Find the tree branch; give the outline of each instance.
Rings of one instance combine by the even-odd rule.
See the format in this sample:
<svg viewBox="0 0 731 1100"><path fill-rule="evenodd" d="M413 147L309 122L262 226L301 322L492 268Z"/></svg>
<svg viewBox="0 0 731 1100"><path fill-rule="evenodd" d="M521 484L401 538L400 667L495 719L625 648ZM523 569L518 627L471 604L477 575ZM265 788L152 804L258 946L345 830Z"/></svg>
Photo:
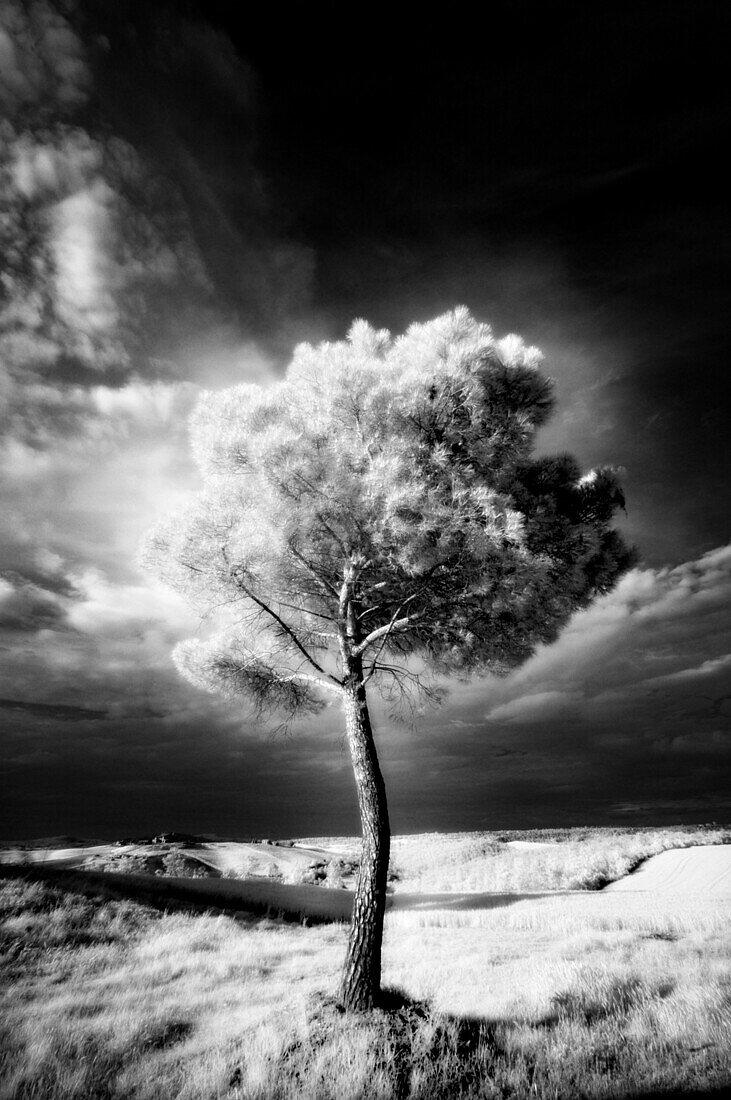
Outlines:
<svg viewBox="0 0 731 1100"><path fill-rule="evenodd" d="M316 571L313 565L289 542L289 547L290 551L293 555L328 593L338 599L339 597L338 589Z"/></svg>
<svg viewBox="0 0 731 1100"><path fill-rule="evenodd" d="M328 532L337 544L343 554L347 556L349 550L337 534L325 520L320 512L316 513L316 517L322 525L324 529Z"/></svg>
<svg viewBox="0 0 731 1100"><path fill-rule="evenodd" d="M286 670L291 674L281 678L286 682L290 682L293 680L301 680L313 683L326 690L338 693L342 692L342 685L338 679L334 677L326 679L297 671Z"/></svg>
<svg viewBox="0 0 731 1100"><path fill-rule="evenodd" d="M192 564L191 562L180 560L179 564L191 571L199 573L203 573L203 569Z"/></svg>
<svg viewBox="0 0 731 1100"><path fill-rule="evenodd" d="M353 656L361 656L369 646L382 637L383 641L374 660L374 664L387 642L389 635L393 632L407 627L419 618L418 614L399 619L398 616L405 606L414 599L416 594L413 594L401 603L394 613L389 623L375 629L352 650Z"/></svg>
<svg viewBox="0 0 731 1100"><path fill-rule="evenodd" d="M303 607L280 600L278 600L279 606L300 612L302 614L320 618L330 622L335 622L332 616Z"/></svg>
<svg viewBox="0 0 731 1100"><path fill-rule="evenodd" d="M339 685L340 681L325 670L311 655L302 643L294 631L276 612L257 596L232 572L231 574L238 587L261 609L275 621L303 655L310 665L315 668L318 673L335 683ZM226 556L224 552L224 561Z"/></svg>

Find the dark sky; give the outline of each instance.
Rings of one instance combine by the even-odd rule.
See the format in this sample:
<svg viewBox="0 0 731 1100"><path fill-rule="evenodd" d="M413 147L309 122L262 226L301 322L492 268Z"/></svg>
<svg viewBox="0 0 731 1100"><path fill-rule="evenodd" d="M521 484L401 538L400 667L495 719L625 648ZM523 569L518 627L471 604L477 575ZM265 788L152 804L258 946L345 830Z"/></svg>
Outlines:
<svg viewBox="0 0 731 1100"><path fill-rule="evenodd" d="M192 613L138 570L135 554L145 530L198 486L186 439L186 419L199 391L280 376L297 341L342 338L354 316L397 332L462 303L500 335L514 331L543 349L558 395L558 410L538 439L541 452L573 451L585 467L607 462L622 467L628 509L620 524L639 549L640 563L613 593L576 618L559 641L508 678L455 686L447 704L410 730L379 713L378 734L396 830L501 828L572 823L645 824L729 819L731 681L727 318L729 278L728 172L721 168L730 139L727 3L493 3L477 24L465 8L396 25L392 9L294 5L254 16L241 4L113 0L0 0L0 400L2 411L0 514L0 715L4 777L0 837L69 833L108 837L171 829L274 835L354 831L358 816L336 708L278 738L233 707L178 680L169 657L175 642L200 628Z"/></svg>

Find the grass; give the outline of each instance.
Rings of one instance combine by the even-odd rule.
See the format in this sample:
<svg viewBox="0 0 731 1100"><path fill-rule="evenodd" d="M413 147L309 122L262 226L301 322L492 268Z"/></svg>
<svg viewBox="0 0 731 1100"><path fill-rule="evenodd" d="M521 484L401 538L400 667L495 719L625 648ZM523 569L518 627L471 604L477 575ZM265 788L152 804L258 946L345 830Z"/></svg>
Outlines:
<svg viewBox="0 0 731 1100"><path fill-rule="evenodd" d="M645 860L666 850L701 844L731 843L731 834L727 828L666 829L632 831L602 829L535 831L529 834L436 834L431 837L394 837L392 858L402 889L417 892L476 892L523 893L565 890L595 890L629 873ZM515 845L528 836L536 839L536 846L523 848Z"/></svg>
<svg viewBox="0 0 731 1100"><path fill-rule="evenodd" d="M343 1016L331 998L344 952L346 929L341 923L311 927L248 914L169 912L102 891L98 885L66 878L0 877L0 1100L134 1099L139 1100L295 1100L489 1098L650 1096L673 1090L712 1090L731 1085L731 996L727 912L721 901L579 892L570 895L501 900L493 909L394 909L387 914L384 948L384 983L396 992L388 1008L358 1017ZM473 857L456 866L454 881L464 890L461 876ZM523 850L506 848L519 860Z"/></svg>
<svg viewBox="0 0 731 1100"><path fill-rule="evenodd" d="M390 882L402 891L422 893L454 892L538 893L548 891L597 889L625 875L648 858L670 848L731 843L731 830L723 827L701 826L635 830L598 828L539 830L499 833L429 834L393 837ZM151 845L99 846L89 855L80 847L75 863L64 852L64 863L93 873L152 874L163 878L248 880L259 878L289 886L353 887L359 852L359 840L351 836L279 842L228 842L202 845L179 842ZM39 860L37 850L0 850L0 861L55 866L54 851L49 848Z"/></svg>

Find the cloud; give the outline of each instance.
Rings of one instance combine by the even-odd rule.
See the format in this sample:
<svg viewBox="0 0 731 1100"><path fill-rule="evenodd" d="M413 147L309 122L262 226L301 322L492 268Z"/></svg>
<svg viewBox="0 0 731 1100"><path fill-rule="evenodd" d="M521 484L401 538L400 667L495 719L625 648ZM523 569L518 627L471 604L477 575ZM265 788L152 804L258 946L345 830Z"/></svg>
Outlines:
<svg viewBox="0 0 731 1100"><path fill-rule="evenodd" d="M74 649L86 651L96 645L101 664L107 649L117 661L121 646L129 645L143 663L162 659L169 664L169 649L173 640L183 633L196 631L199 621L181 599L156 581L145 578L130 584L111 579L97 568L77 567L63 560L59 555L42 552L36 556L39 566L24 567L24 573L7 570L0 576L0 632L43 632L44 658L51 661L54 646L65 650L60 662L66 667ZM75 637L53 638L53 632L73 633ZM34 652L39 656L43 651L40 643ZM146 645L148 649L146 657L141 654Z"/></svg>
<svg viewBox="0 0 731 1100"><path fill-rule="evenodd" d="M74 109L85 101L89 90L90 76L83 45L69 23L54 5L43 0L0 0L0 104L6 113L18 113L29 106L40 112Z"/></svg>
<svg viewBox="0 0 731 1100"><path fill-rule="evenodd" d="M145 584L125 584L113 583L98 570L90 569L78 574L70 574L79 596L69 609L68 622L73 628L87 635L102 635L106 641L117 636L139 638L140 629L161 625L168 636L195 625L196 619L178 597L160 585L152 582Z"/></svg>
<svg viewBox="0 0 731 1100"><path fill-rule="evenodd" d="M161 201L162 182L131 146L118 139L96 138L83 129L59 123L41 130L17 132L6 123L4 153L0 160L0 190L7 213L1 229L6 255L0 316L0 348L8 372L16 384L39 377L60 383L94 381L103 373L118 383L132 372L156 374L155 352L160 330L170 327L183 302L196 321L207 323L206 311L211 314L211 288L189 227L180 195L174 185L168 187L165 203Z"/></svg>
<svg viewBox="0 0 731 1100"><path fill-rule="evenodd" d="M729 607L731 603L731 545L717 548L696 560L673 567L631 570L612 592L596 601L590 608L576 616L554 645L540 648L534 657L505 684L511 693L527 684L542 684L549 690L582 684L584 694L595 695L608 691L616 684L650 685L658 676L681 673L692 656L703 662L724 658L728 644Z"/></svg>
<svg viewBox="0 0 731 1100"><path fill-rule="evenodd" d="M83 188L55 205L52 243L60 318L70 327L94 333L112 331L119 321L115 303L115 281L109 258L109 242L112 236L112 207L115 194L105 181L97 179L89 186Z"/></svg>
<svg viewBox="0 0 731 1100"><path fill-rule="evenodd" d="M706 678L713 677L719 673L725 673L731 671L731 654L725 654L719 657L705 660L699 665L680 669L680 670L655 677L647 682L657 685L679 683L691 687L694 681L701 681Z"/></svg>
<svg viewBox="0 0 731 1100"><path fill-rule="evenodd" d="M243 236L228 202L231 169L211 179L198 145L210 142L211 131L189 126L199 112L191 97L220 103L219 127L230 108L239 121L254 111L250 75L223 34L156 9L148 16L126 12L89 10L82 20L76 6L1 0L4 114L0 146L0 198L5 212L0 227L3 268L0 279L0 393L11 411L3 426L7 445L21 447L54 448L54 435L87 434L83 424L105 416L78 392L101 383L116 389L136 379L173 382L201 379L208 367L191 355L191 343L231 359L231 349L251 341L249 322L215 284L235 268L248 265L250 283L261 301L278 299L270 275L281 266L276 254L285 246L268 232L260 176L249 158L246 164L247 196L233 207L250 222ZM103 77L134 41L139 84L125 100L107 89ZM166 141L149 141L140 120L168 117ZM215 241L209 238L205 210L217 211ZM247 356L240 356L238 381L246 371ZM184 121L188 144L175 136ZM115 48L104 34L106 18ZM146 76L159 68L161 81Z"/></svg>
<svg viewBox="0 0 731 1100"><path fill-rule="evenodd" d="M71 195L83 188L88 180L102 170L102 147L83 130L58 125L51 129L45 129L37 136L28 131L16 131L6 125L6 133L9 140L6 158L8 180L14 187L14 193L27 202L54 201L58 196Z"/></svg>
<svg viewBox="0 0 731 1100"><path fill-rule="evenodd" d="M50 629L66 629L68 625L66 610L57 594L44 589L39 585L11 572L6 572L4 576L0 576L0 631L28 633Z"/></svg>
<svg viewBox="0 0 731 1100"><path fill-rule="evenodd" d="M53 721L91 721L107 718L107 712L103 710L95 710L87 707L58 704L43 704L10 699L0 699L0 709L19 713L25 716L30 716Z"/></svg>
<svg viewBox="0 0 731 1100"><path fill-rule="evenodd" d="M114 387L99 385L90 388L87 393L89 408L107 421L121 422L139 429L159 431L163 427L170 429L184 419L197 393L196 387L189 383L146 382L140 379L134 379L122 387Z"/></svg>
<svg viewBox="0 0 731 1100"><path fill-rule="evenodd" d="M174 642L183 634L195 632L197 620L176 596L155 583L119 583L95 569L78 568L51 552L42 550L22 573L6 570L0 581L0 648L4 651L0 685L0 696L17 700L22 698L42 709L25 714L45 715L44 706L90 707L92 711L119 718L130 716L146 721L188 709L191 702L178 692L170 655ZM193 711L203 709L196 699Z"/></svg>
<svg viewBox="0 0 731 1100"><path fill-rule="evenodd" d="M0 124L0 253L0 437L1 509L0 563L13 568L42 548L130 581L137 540L160 514L184 498L194 483L187 453L186 418L200 385L214 386L270 377L274 364L255 339L263 321L305 293L309 270L306 252L279 234L254 157L255 78L224 34L155 5L148 10L92 5L82 13L75 3L0 1L3 120ZM237 163L219 158L222 147L230 147Z"/></svg>
<svg viewBox="0 0 731 1100"><path fill-rule="evenodd" d="M376 706L374 720L395 828L472 827L639 819L654 822L722 817L728 782L729 657L727 651L731 550L723 548L673 569L637 570L593 607L577 615L563 635L511 676L455 687L445 708L425 715L417 731L393 728ZM22 813L15 795L9 810L20 820L55 821L54 829L73 815L57 791L65 776L86 793L86 812L121 822L127 797L137 798L150 814L145 784L161 784L155 804L163 825L216 819L215 803L230 822L257 821L266 833L276 818L282 831L304 832L336 813L344 828L355 828L355 806L339 708L329 708L319 719L300 722L289 740L276 739L224 700L194 690L176 676L169 656L176 640L197 630L186 608L166 592L139 581L119 582L99 569L77 569L45 550L34 560L35 582L48 593L58 589L68 623L39 631L30 650L9 649L0 678L0 696L23 703L4 707L7 761L18 792L27 791ZM106 791L106 811L94 792Z"/></svg>
<svg viewBox="0 0 731 1100"><path fill-rule="evenodd" d="M491 709L485 716L488 721L495 722L531 722L544 717L549 714L554 718L561 713L570 709L572 705L579 697L576 693L566 693L558 691L541 691L518 697Z"/></svg>
<svg viewBox="0 0 731 1100"><path fill-rule="evenodd" d="M38 473L46 476L49 467L59 470L65 466L80 466L93 458L98 461L133 440L138 446L153 435L158 443L161 433L167 433L171 447L177 445L183 435L187 415L197 394L196 387L188 383L148 382L133 377L128 383L118 387L99 385L88 387L42 383L28 384L14 391L8 398L4 420L5 434L0 441L0 458L11 481L21 481ZM83 476L83 468L77 471Z"/></svg>
<svg viewBox="0 0 731 1100"><path fill-rule="evenodd" d="M526 664L505 678L478 679L466 685L453 685L445 707L420 718L418 734L390 729L381 714L374 714L384 769L389 778L394 820L409 811L415 823L423 820L424 806L431 805L436 819L464 829L464 822L502 821L523 825L573 821L577 824L627 818L630 803L649 822L720 818L731 809L727 792L730 780L728 718L731 712L731 546L724 546L676 567L633 569L613 591L576 616L553 645L541 647Z"/></svg>

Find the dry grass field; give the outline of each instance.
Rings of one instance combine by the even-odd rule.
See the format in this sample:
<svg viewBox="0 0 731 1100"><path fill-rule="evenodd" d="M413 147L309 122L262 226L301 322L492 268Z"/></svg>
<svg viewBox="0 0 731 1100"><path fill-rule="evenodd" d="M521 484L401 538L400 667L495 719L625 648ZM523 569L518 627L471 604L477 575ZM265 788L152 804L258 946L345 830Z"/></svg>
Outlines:
<svg viewBox="0 0 731 1100"><path fill-rule="evenodd" d="M108 875L115 891L72 875L54 881L45 868L6 868L0 881L1 1025L0 1098L137 1098L141 1100L267 1100L271 1098L398 1098L647 1097L681 1091L714 1095L731 1085L731 975L727 895L577 890L577 879L613 864L619 847L633 865L643 835L618 837L596 832L583 838L552 838L543 849L472 837L399 838L393 856L401 874L386 921L383 977L393 996L385 1009L356 1019L341 1015L333 1000L347 932L342 921L317 925L242 912L197 912L134 900L134 880ZM719 834L669 834L681 843L725 839ZM643 834L653 850L673 847L658 835ZM549 893L549 880L568 892ZM584 867L576 852L586 842Z"/></svg>

